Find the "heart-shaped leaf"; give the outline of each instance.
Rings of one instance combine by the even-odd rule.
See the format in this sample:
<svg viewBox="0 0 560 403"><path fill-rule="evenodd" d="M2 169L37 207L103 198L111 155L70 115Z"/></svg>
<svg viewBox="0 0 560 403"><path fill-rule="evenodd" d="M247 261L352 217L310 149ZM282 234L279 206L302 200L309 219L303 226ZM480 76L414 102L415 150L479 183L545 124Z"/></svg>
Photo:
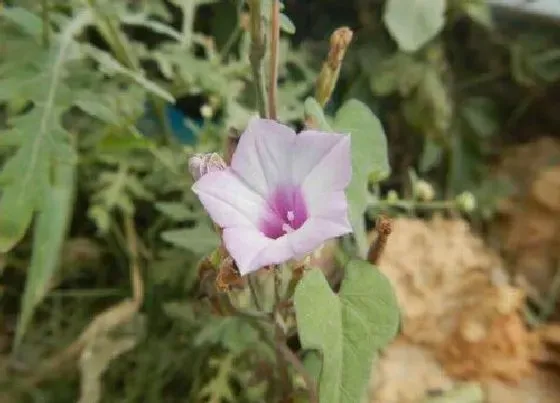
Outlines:
<svg viewBox="0 0 560 403"><path fill-rule="evenodd" d="M383 128L379 120L366 105L356 100L348 100L335 115L334 130L341 133L350 133L351 137L352 161L352 180L347 190L347 194L350 211L350 217L360 252L364 256L368 247L365 229L364 214L368 204L369 195L367 188L368 181L378 182L386 178L390 172L388 156L387 142Z"/></svg>
<svg viewBox="0 0 560 403"><path fill-rule="evenodd" d="M399 318L397 303L389 281L378 269L363 261L355 260L348 264L339 295L334 293L320 270L314 269L306 273L296 289L294 299L298 329L302 347L306 349L319 350L322 355L322 366L319 379L320 403L353 403L360 402L366 387L377 351L387 345L395 336L398 328Z"/></svg>

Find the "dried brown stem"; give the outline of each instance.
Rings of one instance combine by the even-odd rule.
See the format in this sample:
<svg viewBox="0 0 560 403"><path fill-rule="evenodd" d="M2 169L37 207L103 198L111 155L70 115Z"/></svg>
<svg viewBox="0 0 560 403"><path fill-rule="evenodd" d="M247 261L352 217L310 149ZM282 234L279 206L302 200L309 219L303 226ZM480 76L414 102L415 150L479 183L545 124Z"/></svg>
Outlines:
<svg viewBox="0 0 560 403"><path fill-rule="evenodd" d="M367 260L372 264L377 265L384 250L386 246L387 242L392 230L392 222L388 217L384 216L380 216L378 220L376 228L377 236L376 240L371 244L368 254Z"/></svg>
<svg viewBox="0 0 560 403"><path fill-rule="evenodd" d="M270 62L269 79L268 96L269 118L275 120L277 119L277 95L279 52L280 28L279 24L280 4L279 0L273 0L273 4L271 8L270 27Z"/></svg>

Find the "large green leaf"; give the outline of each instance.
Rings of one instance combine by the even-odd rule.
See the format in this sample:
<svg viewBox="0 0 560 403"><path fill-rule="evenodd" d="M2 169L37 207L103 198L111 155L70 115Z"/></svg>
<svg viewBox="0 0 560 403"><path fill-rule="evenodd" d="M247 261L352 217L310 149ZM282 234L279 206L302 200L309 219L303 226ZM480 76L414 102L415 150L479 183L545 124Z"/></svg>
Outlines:
<svg viewBox="0 0 560 403"><path fill-rule="evenodd" d="M42 21L40 17L22 7L16 7L8 7L0 8L0 16L1 16L14 24L25 33L37 39L41 37L42 33Z"/></svg>
<svg viewBox="0 0 560 403"><path fill-rule="evenodd" d="M42 209L49 196L51 177L54 163L67 162L76 157L68 144L68 135L62 126L61 117L68 108L57 104L58 98L68 93L68 88L60 81L64 75L68 49L70 48L76 35L91 21L91 15L87 12L81 12L76 15L64 28L57 38L56 43L52 50L54 58L47 73L43 76L41 81L32 83L38 96L33 98L35 107L29 112L10 119L11 129L3 132L1 136L13 136L20 139L20 148L7 159L0 174L0 186L2 186L2 194L0 198L0 252L6 252L15 246L25 234L35 212ZM12 80L11 69L0 71L0 88L4 80Z"/></svg>
<svg viewBox="0 0 560 403"><path fill-rule="evenodd" d="M438 34L443 27L445 22L445 10L446 4L445 0L388 0L385 10L384 17L384 21L390 33L397 43L400 49L407 52L413 52L418 50Z"/></svg>
<svg viewBox="0 0 560 403"><path fill-rule="evenodd" d="M389 343L395 336L398 328L399 318L397 302L389 282L379 270L366 262L355 260L348 264L339 295L334 294L321 271L314 269L306 273L296 289L294 299L298 329L302 347L306 349L319 350L322 355L322 366L319 379L320 403L353 403L360 402L369 378L371 369L378 351Z"/></svg>
<svg viewBox="0 0 560 403"><path fill-rule="evenodd" d="M45 200L35 223L33 234L33 250L21 305L21 311L15 338L14 347L18 347L31 320L36 306L41 302L48 290L58 265L59 259L72 211L75 182L75 161L54 164L54 182L45 193Z"/></svg>
<svg viewBox="0 0 560 403"><path fill-rule="evenodd" d="M332 131L332 130L326 118L322 107L314 97L308 97L304 103L304 110L305 118L310 120L321 130L328 131Z"/></svg>
<svg viewBox="0 0 560 403"><path fill-rule="evenodd" d="M352 180L347 190L350 212L350 217L360 252L363 256L367 251L367 238L365 230L364 214L368 204L369 195L367 185L369 181L377 182L386 178L390 172L388 156L387 142L383 128L377 117L372 113L368 107L358 100L348 100L336 114L334 125L335 132L350 133L352 148Z"/></svg>

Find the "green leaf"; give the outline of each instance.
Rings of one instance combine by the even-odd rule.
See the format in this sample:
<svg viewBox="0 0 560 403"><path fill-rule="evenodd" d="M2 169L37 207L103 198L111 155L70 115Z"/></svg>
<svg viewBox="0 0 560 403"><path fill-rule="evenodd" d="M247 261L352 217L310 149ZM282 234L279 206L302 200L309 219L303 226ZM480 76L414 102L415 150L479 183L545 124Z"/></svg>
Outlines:
<svg viewBox="0 0 560 403"><path fill-rule="evenodd" d="M74 105L89 115L103 122L115 125L119 124L120 119L117 111L103 103L96 100L78 99L74 101Z"/></svg>
<svg viewBox="0 0 560 403"><path fill-rule="evenodd" d="M304 113L306 118L310 118L317 127L322 130L327 131L332 131L331 127L327 121L323 111L323 109L316 99L313 97L308 97L304 103Z"/></svg>
<svg viewBox="0 0 560 403"><path fill-rule="evenodd" d="M440 32L444 25L445 21L445 10L446 4L445 0L388 0L385 8L384 17L384 21L389 31L401 50L408 52L413 52L418 50L427 43Z"/></svg>
<svg viewBox="0 0 560 403"><path fill-rule="evenodd" d="M36 38L40 38L42 34L42 20L36 14L32 13L24 8L20 7L0 7L0 15L8 20L17 26L25 33Z"/></svg>
<svg viewBox="0 0 560 403"><path fill-rule="evenodd" d="M297 324L302 347L306 349L319 350L322 354L322 365L319 381L320 403L355 403L361 401L368 382L377 351L385 347L396 335L399 322L397 302L390 283L378 269L363 261L354 260L347 265L339 296L334 294L321 271L314 269L306 273L296 289L294 300Z"/></svg>
<svg viewBox="0 0 560 403"><path fill-rule="evenodd" d="M390 168L388 158L387 142L383 128L377 117L372 113L368 107L358 100L349 100L338 111L335 118L334 129L338 132L351 134L352 161L352 180L347 190L350 212L350 218L361 255L367 253L368 245L365 230L364 214L368 205L369 194L367 189L368 181L378 182L386 178L390 173Z"/></svg>
<svg viewBox="0 0 560 403"><path fill-rule="evenodd" d="M143 136L135 136L131 134L124 134L112 132L109 132L101 139L97 145L98 150L103 153L107 153L128 152L134 150L148 149L154 145L152 140Z"/></svg>
<svg viewBox="0 0 560 403"><path fill-rule="evenodd" d="M460 6L467 15L474 21L490 29L493 25L493 20L490 5L486 0L463 0Z"/></svg>
<svg viewBox="0 0 560 403"><path fill-rule="evenodd" d="M27 278L21 304L21 311L15 337L14 348L18 348L31 320L36 306L41 302L48 291L53 277L57 268L64 240L72 213L75 184L75 163L55 163L54 170L54 182L46 194L46 198L35 224L33 234L33 249L30 266L27 272Z"/></svg>
<svg viewBox="0 0 560 403"><path fill-rule="evenodd" d="M168 25L159 22L154 20L151 20L147 14L142 13L142 14L127 15L122 17L122 23L129 25L135 25L145 27L151 30L155 33L165 35L172 38L178 42L182 41L181 33L177 31Z"/></svg>
<svg viewBox="0 0 560 403"><path fill-rule="evenodd" d="M201 225L193 228L186 228L164 231L162 234L162 239L177 247L191 251L196 254L203 255L215 249L219 244L219 238L216 233L206 226Z"/></svg>
<svg viewBox="0 0 560 403"><path fill-rule="evenodd" d="M441 161L443 155L443 151L442 146L430 139L426 138L423 151L420 159L419 168L420 172L425 173Z"/></svg>
<svg viewBox="0 0 560 403"><path fill-rule="evenodd" d="M461 108L461 114L466 123L467 123L474 133L482 139L486 139L497 133L499 126L499 113L495 104L491 99L482 97L471 97L463 102Z"/></svg>
<svg viewBox="0 0 560 403"><path fill-rule="evenodd" d="M195 213L189 209L187 207L184 203L174 202L157 202L154 206L157 210L171 219L175 221L183 221L192 219L196 217Z"/></svg>
<svg viewBox="0 0 560 403"><path fill-rule="evenodd" d="M24 236L27 229L31 223L35 206L34 200L32 195L28 188L21 182L20 181L3 188L2 195L0 199L0 253L4 253L8 251Z"/></svg>
<svg viewBox="0 0 560 403"><path fill-rule="evenodd" d="M377 95L386 96L397 91L402 96L406 96L418 86L425 72L425 68L424 64L416 60L413 56L403 53L399 53L382 61L371 70L370 81L370 89Z"/></svg>
<svg viewBox="0 0 560 403"><path fill-rule="evenodd" d="M12 119L9 124L13 128L2 135L11 135L21 138L21 146L13 156L7 160L0 174L0 185L4 185L0 202L0 252L5 252L10 249L23 237L35 211L40 210L49 197L51 176L55 164L73 159L74 155L68 155L67 134L61 124L61 116L68 108L57 105L56 100L60 93L68 89L61 82L68 49L73 42L73 37L77 34L90 22L91 16L87 11L76 15L60 34L55 56L48 75L43 76L49 80L43 83L36 83L41 97L35 100L35 106L30 112Z"/></svg>
<svg viewBox="0 0 560 403"><path fill-rule="evenodd" d="M282 13L281 13L279 17L279 23L281 30L288 34L292 35L296 33L296 28L294 24L290 19L289 17Z"/></svg>
<svg viewBox="0 0 560 403"><path fill-rule="evenodd" d="M171 103L175 103L174 97L168 92L152 81L151 81L138 72L128 69L120 63L108 53L99 50L91 46L83 46L84 51L88 54L101 65L106 72L110 74L114 74L116 73L121 74L131 79L141 86L147 91Z"/></svg>

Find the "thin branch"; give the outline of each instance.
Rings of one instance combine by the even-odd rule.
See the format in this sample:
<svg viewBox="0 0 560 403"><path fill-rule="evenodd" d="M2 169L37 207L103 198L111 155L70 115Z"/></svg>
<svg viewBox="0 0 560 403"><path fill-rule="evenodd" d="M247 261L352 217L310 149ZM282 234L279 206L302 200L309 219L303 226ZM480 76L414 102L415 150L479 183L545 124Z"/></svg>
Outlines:
<svg viewBox="0 0 560 403"><path fill-rule="evenodd" d="M47 49L50 45L50 30L49 7L49 0L41 0L42 23L42 36L43 46Z"/></svg>
<svg viewBox="0 0 560 403"><path fill-rule="evenodd" d="M309 398L310 403L319 403L319 398L317 394L317 385L315 381L308 372L301 361L285 344L277 346L277 347L281 352L284 357L294 368L303 378L308 390Z"/></svg>
<svg viewBox="0 0 560 403"><path fill-rule="evenodd" d="M247 323L253 327L260 335L263 340L272 348L273 348L280 353L287 363L291 364L294 368L302 377L307 387L309 396L309 403L319 403L317 384L304 366L300 359L293 353L285 343L278 344L268 336L268 333L263 326L263 322L259 320L260 318L251 317L239 312L237 313L241 316L247 318Z"/></svg>
<svg viewBox="0 0 560 403"><path fill-rule="evenodd" d="M269 76L268 99L269 115L270 119L277 120L277 106L276 102L277 96L279 53L280 25L279 25L280 4L279 0L273 0L273 4L271 8L271 15L270 19L271 23L270 28L270 65Z"/></svg>
<svg viewBox="0 0 560 403"><path fill-rule="evenodd" d="M249 0L250 14L250 24L251 46L250 55L249 55L256 92L258 110L261 117L266 119L267 113L265 83L263 71L263 61L265 53L265 48L264 39L262 31L261 10L261 0Z"/></svg>
<svg viewBox="0 0 560 403"><path fill-rule="evenodd" d="M273 267L274 273L274 292L275 302L273 320L274 320L275 340L275 346L276 358L280 380L280 384L283 396L288 396L291 392L291 384L286 360L281 350L281 346L285 346L286 338L283 330L281 326L282 317L281 310L282 301L280 291L282 281L280 271L282 267Z"/></svg>
<svg viewBox="0 0 560 403"><path fill-rule="evenodd" d="M262 308L263 308L260 302L256 288L254 283L255 279L252 275L248 275L248 282L249 288L251 295L256 307L259 312L262 312Z"/></svg>

